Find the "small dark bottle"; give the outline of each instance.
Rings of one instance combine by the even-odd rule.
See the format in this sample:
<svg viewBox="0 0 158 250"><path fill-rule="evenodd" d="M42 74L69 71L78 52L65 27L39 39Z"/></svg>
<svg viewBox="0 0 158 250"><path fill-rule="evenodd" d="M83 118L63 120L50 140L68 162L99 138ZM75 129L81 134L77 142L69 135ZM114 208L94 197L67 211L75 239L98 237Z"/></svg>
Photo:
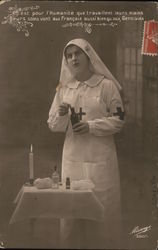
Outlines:
<svg viewBox="0 0 158 250"><path fill-rule="evenodd" d="M70 107L71 111L71 120L72 126L75 124L79 122L79 118L77 113L75 111L74 107Z"/></svg>
<svg viewBox="0 0 158 250"><path fill-rule="evenodd" d="M70 178L68 176L66 179L66 189L70 189Z"/></svg>

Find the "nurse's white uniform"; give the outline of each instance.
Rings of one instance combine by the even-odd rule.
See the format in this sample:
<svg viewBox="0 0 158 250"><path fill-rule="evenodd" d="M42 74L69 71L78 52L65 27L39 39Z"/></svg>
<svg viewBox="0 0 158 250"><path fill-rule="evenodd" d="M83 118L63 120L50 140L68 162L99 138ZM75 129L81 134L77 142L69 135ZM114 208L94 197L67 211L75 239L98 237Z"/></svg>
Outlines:
<svg viewBox="0 0 158 250"><path fill-rule="evenodd" d="M104 206L105 210L105 220L101 222L81 220L65 220L62 224L62 243L61 247L66 248L95 248L119 248L120 235L121 229L120 224L121 220L120 199L120 181L116 150L113 135L118 132L122 128L124 121L120 119L119 115L114 115L117 111L117 107L123 108L121 98L116 83L110 76L108 80L107 75L100 72L95 72L89 80L82 82L77 81L71 78L57 90L54 100L49 113L49 117L48 121L49 127L53 132L59 131L66 132L66 134L63 151L62 164L62 181L65 181L66 177L70 177L70 180L91 179L95 186L94 190L97 196ZM58 111L58 107L62 102L69 103L78 113L80 106L85 114L82 118L83 121L88 122L89 126L89 133L77 135L73 133L70 118L70 112L63 116L59 116ZM72 43L82 48L77 42Z"/></svg>

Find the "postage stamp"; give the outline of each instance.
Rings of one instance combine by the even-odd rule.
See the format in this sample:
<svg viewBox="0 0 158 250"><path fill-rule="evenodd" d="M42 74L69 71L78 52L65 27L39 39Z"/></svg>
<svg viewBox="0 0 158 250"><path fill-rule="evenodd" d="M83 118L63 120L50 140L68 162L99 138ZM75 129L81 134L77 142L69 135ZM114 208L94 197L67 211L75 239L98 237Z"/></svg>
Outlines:
<svg viewBox="0 0 158 250"><path fill-rule="evenodd" d="M158 22L154 20L148 20L150 21L145 21L144 24L143 40L142 43L142 54L147 55L153 56L157 56L158 54Z"/></svg>

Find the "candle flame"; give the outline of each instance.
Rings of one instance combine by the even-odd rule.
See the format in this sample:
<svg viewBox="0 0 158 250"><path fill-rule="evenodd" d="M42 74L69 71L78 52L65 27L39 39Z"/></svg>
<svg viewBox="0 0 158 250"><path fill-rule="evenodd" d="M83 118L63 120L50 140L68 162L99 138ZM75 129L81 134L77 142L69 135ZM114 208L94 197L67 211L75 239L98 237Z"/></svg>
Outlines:
<svg viewBox="0 0 158 250"><path fill-rule="evenodd" d="M31 143L30 152L33 153L33 147Z"/></svg>

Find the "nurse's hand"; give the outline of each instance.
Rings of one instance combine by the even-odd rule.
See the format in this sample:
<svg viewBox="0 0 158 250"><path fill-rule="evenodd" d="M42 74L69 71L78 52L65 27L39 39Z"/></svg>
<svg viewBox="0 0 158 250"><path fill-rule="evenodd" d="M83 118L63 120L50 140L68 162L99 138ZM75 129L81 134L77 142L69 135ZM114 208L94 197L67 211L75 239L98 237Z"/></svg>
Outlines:
<svg viewBox="0 0 158 250"><path fill-rule="evenodd" d="M90 132L89 131L89 124L87 122L83 122L81 121L73 125L73 127L72 127L75 134L82 134Z"/></svg>
<svg viewBox="0 0 158 250"><path fill-rule="evenodd" d="M70 105L66 103L62 103L59 107L58 111L59 115L59 116L63 116L68 113L69 107Z"/></svg>

